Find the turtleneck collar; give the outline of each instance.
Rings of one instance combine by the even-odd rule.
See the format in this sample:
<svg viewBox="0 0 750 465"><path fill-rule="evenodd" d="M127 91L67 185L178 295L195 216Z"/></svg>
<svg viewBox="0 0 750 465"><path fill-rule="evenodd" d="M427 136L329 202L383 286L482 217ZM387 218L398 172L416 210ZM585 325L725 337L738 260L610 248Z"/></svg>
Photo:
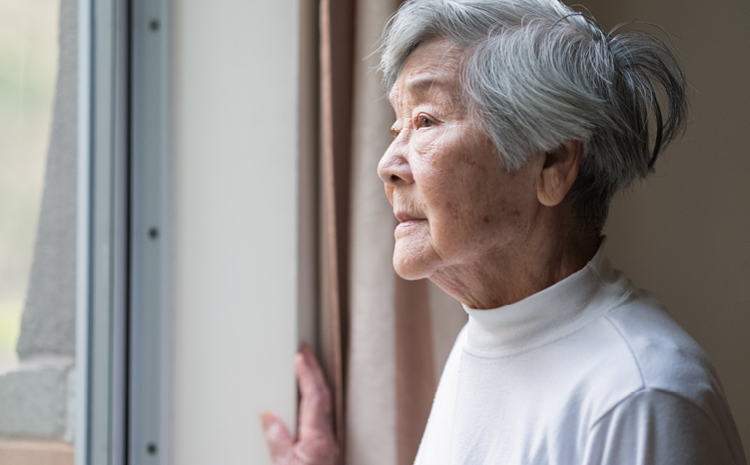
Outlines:
<svg viewBox="0 0 750 465"><path fill-rule="evenodd" d="M594 257L580 270L551 286L516 303L489 310L472 309L463 305L469 317L465 350L480 355L501 356L528 350L541 346L575 332L625 298L629 290L629 282L619 271L612 269L608 259L603 254L604 240Z"/></svg>

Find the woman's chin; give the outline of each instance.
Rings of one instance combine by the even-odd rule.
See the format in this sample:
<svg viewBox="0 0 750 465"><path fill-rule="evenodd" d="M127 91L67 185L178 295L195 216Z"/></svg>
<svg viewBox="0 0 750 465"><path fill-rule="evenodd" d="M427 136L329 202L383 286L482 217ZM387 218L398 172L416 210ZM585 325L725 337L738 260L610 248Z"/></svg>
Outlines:
<svg viewBox="0 0 750 465"><path fill-rule="evenodd" d="M410 256L402 258L396 249L393 260L393 267L397 274L402 278L410 281L429 278L434 270L434 263L426 257L421 256L417 257Z"/></svg>
<svg viewBox="0 0 750 465"><path fill-rule="evenodd" d="M403 271L399 268L395 266L395 270L399 277L405 280L409 281L413 281L425 278L428 276L422 274L409 271Z"/></svg>

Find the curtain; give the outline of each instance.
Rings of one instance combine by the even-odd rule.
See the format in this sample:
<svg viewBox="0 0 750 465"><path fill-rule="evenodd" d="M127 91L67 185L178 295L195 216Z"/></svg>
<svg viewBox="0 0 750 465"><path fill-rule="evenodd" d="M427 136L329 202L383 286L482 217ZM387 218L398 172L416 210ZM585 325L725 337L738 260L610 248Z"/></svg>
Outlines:
<svg viewBox="0 0 750 465"><path fill-rule="evenodd" d="M413 464L429 413L438 378L456 335L467 319L459 304L426 280L409 282L397 277L392 267L393 233L396 222L376 170L378 161L390 143L390 128L394 117L376 70L378 56L374 52L385 22L398 6L396 0L322 0L320 8L321 106L321 315L320 322L321 358L334 394L336 432L343 449L343 463L361 465Z"/></svg>

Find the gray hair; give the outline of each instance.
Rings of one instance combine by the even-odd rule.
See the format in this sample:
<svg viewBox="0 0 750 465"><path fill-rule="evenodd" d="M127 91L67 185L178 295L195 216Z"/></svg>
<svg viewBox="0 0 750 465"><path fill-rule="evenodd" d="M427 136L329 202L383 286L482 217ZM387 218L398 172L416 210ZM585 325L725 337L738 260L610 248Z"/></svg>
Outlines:
<svg viewBox="0 0 750 465"><path fill-rule="evenodd" d="M684 129L687 115L686 81L679 61L662 40L642 32L604 33L592 17L574 11L557 0L408 0L388 22L381 43L381 68L386 89L390 90L409 55L421 44L433 39L448 39L465 50L460 79L471 101L471 108L482 122L510 172L519 169L533 152L554 150L570 139L582 141L584 146L583 160L576 180L567 197L573 216L583 229L601 232L607 217L610 200L616 191L651 173L658 153ZM657 88L666 103L666 112L657 98Z"/></svg>

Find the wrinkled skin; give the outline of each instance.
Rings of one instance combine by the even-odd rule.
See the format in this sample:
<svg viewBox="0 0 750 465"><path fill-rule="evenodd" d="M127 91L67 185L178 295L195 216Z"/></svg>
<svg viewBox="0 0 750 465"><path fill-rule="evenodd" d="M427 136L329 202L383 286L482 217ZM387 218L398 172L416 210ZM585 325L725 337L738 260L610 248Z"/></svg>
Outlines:
<svg viewBox="0 0 750 465"><path fill-rule="evenodd" d="M459 82L462 48L446 40L436 40L420 45L408 58L389 96L396 115L392 131L394 140L380 161L378 173L385 185L386 194L400 223L395 231L394 269L405 279L428 278L460 302L477 309L495 308L518 301L557 282L583 266L595 252L598 241L579 238L580 232L571 227L569 208L562 202L577 174L582 148L579 142L567 142L555 151L533 153L520 169L509 172L486 131L470 110L467 97Z"/></svg>
<svg viewBox="0 0 750 465"><path fill-rule="evenodd" d="M531 170L528 166L516 173L508 173L490 138L469 111L458 81L461 48L444 41L425 44L414 51L405 65L390 93L390 101L396 114L396 121L392 127L394 140L380 161L378 173L385 185L386 194L400 223L395 231L394 269L405 279L437 278L439 282L452 280L462 287L480 282L471 276L492 269L483 266L487 256L494 254L500 258L525 239L532 226L538 203ZM474 300L468 294L462 300ZM476 290L469 292L476 297Z"/></svg>

